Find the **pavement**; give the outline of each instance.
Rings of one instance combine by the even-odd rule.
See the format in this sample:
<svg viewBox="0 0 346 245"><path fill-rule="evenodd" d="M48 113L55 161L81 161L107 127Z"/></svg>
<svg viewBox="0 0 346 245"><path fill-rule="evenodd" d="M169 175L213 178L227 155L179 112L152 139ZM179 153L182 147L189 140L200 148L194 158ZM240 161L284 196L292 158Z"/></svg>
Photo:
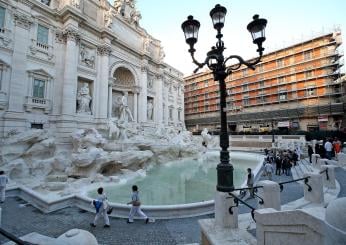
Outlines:
<svg viewBox="0 0 346 245"><path fill-rule="evenodd" d="M103 228L102 220L100 220L96 228L92 228L89 224L94 219L94 214L82 210L75 207L67 208L47 214L45 214L18 198L10 197L1 206L2 210L1 227L7 231L19 237L32 232L36 232L49 237L56 237L73 228L77 228L89 231L94 234L97 240L100 245L115 245L119 244L136 245L157 245L161 244L168 245L178 245L196 243L200 243L200 229L197 221L200 219L213 218L215 215L206 215L197 217L166 220L157 220L153 223L145 224L145 220L137 220L131 224L126 224L126 219L114 218L110 218L111 228ZM282 205L289 202L303 197L303 189L301 185L297 183L285 184L281 196ZM339 197L346 197L346 171L341 168L336 168L336 177L340 184L341 189ZM292 177L283 175L279 176L273 175L273 181L279 182L292 180ZM239 213L251 212L246 206L240 205ZM256 200L252 199L247 199L249 204L256 207ZM0 235L0 244L8 241L6 238ZM264 176L260 179L266 179Z"/></svg>

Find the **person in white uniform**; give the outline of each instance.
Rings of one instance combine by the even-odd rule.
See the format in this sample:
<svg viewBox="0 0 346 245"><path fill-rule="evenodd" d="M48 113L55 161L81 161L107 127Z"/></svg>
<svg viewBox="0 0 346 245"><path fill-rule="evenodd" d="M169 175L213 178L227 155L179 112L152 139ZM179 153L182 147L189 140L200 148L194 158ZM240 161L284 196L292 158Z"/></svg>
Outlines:
<svg viewBox="0 0 346 245"><path fill-rule="evenodd" d="M106 195L103 191L103 188L101 187L97 189L98 195L98 196L95 201L94 199L92 204L95 206L96 210L96 214L93 222L89 224L93 227L96 227L97 220L102 216L103 216L105 225L104 226L105 228L109 228L110 226L110 224L108 214L108 203Z"/></svg>
<svg viewBox="0 0 346 245"><path fill-rule="evenodd" d="M6 184L8 183L8 179L4 172L5 171L0 171L0 203L3 203L5 200L5 196Z"/></svg>
<svg viewBox="0 0 346 245"><path fill-rule="evenodd" d="M131 211L130 209L129 217L127 221L127 223L133 223L134 221L133 219L136 214L144 219L146 224L149 222L149 219L145 213L141 210L140 206L141 204L139 196L138 187L135 185L133 185L132 188L132 192L131 201L126 204L132 204Z"/></svg>

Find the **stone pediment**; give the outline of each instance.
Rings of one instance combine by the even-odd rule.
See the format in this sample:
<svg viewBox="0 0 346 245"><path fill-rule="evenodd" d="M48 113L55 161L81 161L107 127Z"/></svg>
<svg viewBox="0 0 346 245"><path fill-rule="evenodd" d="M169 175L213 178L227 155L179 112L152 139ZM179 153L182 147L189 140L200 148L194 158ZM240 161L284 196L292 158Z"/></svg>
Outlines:
<svg viewBox="0 0 346 245"><path fill-rule="evenodd" d="M7 67L10 67L10 65L6 62L1 59L0 60L0 65Z"/></svg>
<svg viewBox="0 0 346 245"><path fill-rule="evenodd" d="M37 74L51 78L52 78L54 77L43 69L35 69L33 70L28 70L27 72L30 74Z"/></svg>

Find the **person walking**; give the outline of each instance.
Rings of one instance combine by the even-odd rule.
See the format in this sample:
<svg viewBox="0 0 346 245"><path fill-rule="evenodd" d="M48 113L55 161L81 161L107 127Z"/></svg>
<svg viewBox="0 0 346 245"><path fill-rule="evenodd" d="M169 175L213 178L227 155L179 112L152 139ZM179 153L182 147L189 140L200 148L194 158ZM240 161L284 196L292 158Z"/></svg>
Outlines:
<svg viewBox="0 0 346 245"><path fill-rule="evenodd" d="M110 224L108 214L110 210L112 209L108 210L108 204L106 195L103 191L103 188L101 187L97 189L98 195L98 196L92 203L96 210L96 214L93 222L89 224L93 227L96 227L96 223L98 219L102 216L103 216L105 225L104 226L105 228L109 228L110 226Z"/></svg>
<svg viewBox="0 0 346 245"><path fill-rule="evenodd" d="M328 160L331 160L332 154L333 146L329 139L328 139L324 145L324 148L326 153L325 155Z"/></svg>
<svg viewBox="0 0 346 245"><path fill-rule="evenodd" d="M0 173L0 203L4 203L5 199L6 184L8 183L8 179L4 172L4 171L1 170Z"/></svg>
<svg viewBox="0 0 346 245"><path fill-rule="evenodd" d="M309 159L310 163L312 163L312 159L313 149L311 145L308 145L308 151Z"/></svg>
<svg viewBox="0 0 346 245"><path fill-rule="evenodd" d="M247 186L249 187L250 197L253 198L254 198L254 187L253 189L254 181L254 174L252 172L251 168L248 168L247 171L248 172L247 179Z"/></svg>
<svg viewBox="0 0 346 245"><path fill-rule="evenodd" d="M267 162L264 167L264 172L265 170L266 175L271 182L272 179L272 175L274 171L274 169L271 163L269 162Z"/></svg>
<svg viewBox="0 0 346 245"><path fill-rule="evenodd" d="M276 168L275 174L280 176L281 174L282 162L282 158L281 160L280 156L276 156L275 158Z"/></svg>
<svg viewBox="0 0 346 245"><path fill-rule="evenodd" d="M145 219L145 221L146 225L149 221L149 219L146 214L142 211L140 207L141 203L140 201L138 188L135 184L134 186L133 184L132 189L131 201L126 204L132 204L131 211L130 209L129 217L127 221L127 223L133 223L134 221L133 219L136 214Z"/></svg>

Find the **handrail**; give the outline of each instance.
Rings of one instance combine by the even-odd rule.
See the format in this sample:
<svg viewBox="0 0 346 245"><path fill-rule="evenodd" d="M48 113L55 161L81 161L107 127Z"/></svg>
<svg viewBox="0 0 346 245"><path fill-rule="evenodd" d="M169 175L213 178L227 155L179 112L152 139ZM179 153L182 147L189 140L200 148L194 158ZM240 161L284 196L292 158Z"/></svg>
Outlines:
<svg viewBox="0 0 346 245"><path fill-rule="evenodd" d="M312 191L312 187L308 184L308 179L312 176L308 176L306 177L297 179L289 181L282 182L278 183L280 187L280 192L284 191L283 190L283 185L286 184L295 182L299 181L304 180L304 184L308 186L308 191L310 192Z"/></svg>
<svg viewBox="0 0 346 245"><path fill-rule="evenodd" d="M255 187L251 187L237 188L232 191L236 191L241 190L239 191L243 190L252 189L256 189L257 190L259 188L263 188L263 186L253 186Z"/></svg>
<svg viewBox="0 0 346 245"><path fill-rule="evenodd" d="M326 174L326 179L329 180L328 168L325 168L325 169L319 172L319 174L327 173Z"/></svg>
<svg viewBox="0 0 346 245"><path fill-rule="evenodd" d="M256 209L238 197L234 194L233 193L229 193L229 195L231 195L234 199L234 203L237 205L233 206L232 205L229 209L229 213L232 215L233 215L233 211L232 208L234 207L238 207L239 203L240 202L246 206L251 209L251 215L254 221L256 222L256 221L254 217L254 212ZM230 198L232 197L227 197L227 199Z"/></svg>
<svg viewBox="0 0 346 245"><path fill-rule="evenodd" d="M18 238L12 234L8 232L2 228L0 228L0 234L19 245L35 245L35 244L25 241L24 241L19 238Z"/></svg>

